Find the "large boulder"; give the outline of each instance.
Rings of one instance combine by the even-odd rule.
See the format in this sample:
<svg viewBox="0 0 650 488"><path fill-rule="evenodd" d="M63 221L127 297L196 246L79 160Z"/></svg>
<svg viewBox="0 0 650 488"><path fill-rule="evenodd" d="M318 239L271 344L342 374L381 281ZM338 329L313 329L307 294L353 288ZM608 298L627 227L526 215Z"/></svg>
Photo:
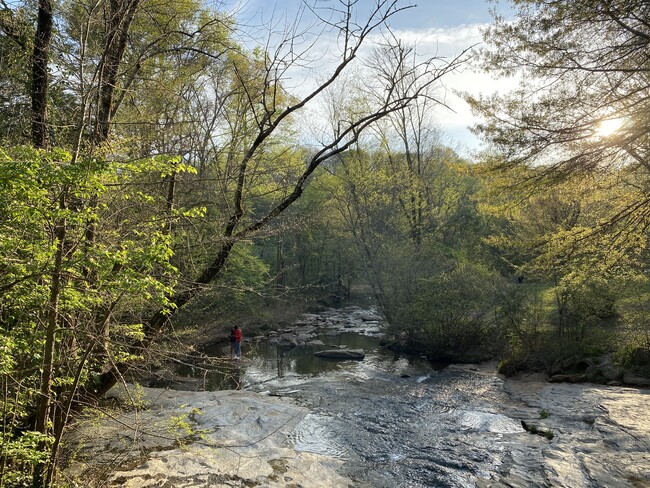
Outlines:
<svg viewBox="0 0 650 488"><path fill-rule="evenodd" d="M299 346L298 337L294 334L285 333L278 336L274 336L269 338L269 344L276 345L282 347L292 348Z"/></svg>
<svg viewBox="0 0 650 488"><path fill-rule="evenodd" d="M623 370L620 366L616 365L611 357L605 356L601 361L598 366L602 375L606 379L610 381L621 381L623 374Z"/></svg>
<svg viewBox="0 0 650 488"><path fill-rule="evenodd" d="M650 387L650 378L646 378L635 374L631 372L626 372L623 377L623 384L639 387Z"/></svg>
<svg viewBox="0 0 650 488"><path fill-rule="evenodd" d="M363 349L333 349L329 350L325 350L314 353L316 356L326 358L347 360L348 359L359 360L363 360L365 357L365 353Z"/></svg>
<svg viewBox="0 0 650 488"><path fill-rule="evenodd" d="M570 358L558 359L549 370L549 376L562 375L568 375L584 373L592 366L593 366L591 360L578 357L574 357Z"/></svg>

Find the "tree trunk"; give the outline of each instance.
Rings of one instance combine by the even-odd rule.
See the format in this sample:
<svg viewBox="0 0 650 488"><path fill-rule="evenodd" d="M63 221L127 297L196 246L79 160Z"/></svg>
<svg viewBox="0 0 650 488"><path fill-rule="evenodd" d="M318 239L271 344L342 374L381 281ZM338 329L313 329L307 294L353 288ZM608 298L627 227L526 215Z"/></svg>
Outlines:
<svg viewBox="0 0 650 488"><path fill-rule="evenodd" d="M52 274L52 282L50 287L49 306L47 317L47 325L43 357L43 361L40 384L40 394L38 401L34 430L39 433L45 435L49 433L49 422L52 404L52 379L54 375L54 357L56 342L56 331L59 320L59 301L61 288L63 256L66 236L66 221L62 219L56 223L55 236L57 243L54 267ZM33 481L35 487L45 486L45 462L36 466ZM63 193L60 197L60 206L62 210L65 205Z"/></svg>
<svg viewBox="0 0 650 488"><path fill-rule="evenodd" d="M48 148L49 140L47 116L48 72L48 55L52 31L53 16L51 0L39 0L38 9L37 26L34 45L32 71L31 101L32 105L32 144L38 148Z"/></svg>
<svg viewBox="0 0 650 488"><path fill-rule="evenodd" d="M132 351L142 351L149 347L167 323L170 315L176 310L180 309L193 298L200 293L204 286L217 278L223 270L226 262L234 246L235 241L231 239L223 244L216 258L192 284L188 289L170 296L170 302L176 304L173 310L162 309L155 313L145 325L143 331L144 339L133 346ZM122 374L129 369L130 363L121 363L102 373L91 395L97 398L101 397L116 384Z"/></svg>
<svg viewBox="0 0 650 488"><path fill-rule="evenodd" d="M108 139L113 115L117 111L114 105L115 93L119 76L119 71L128 41L128 34L136 12L141 0L111 0L107 31L107 38L101 70L101 81L98 96L97 118L94 138L96 143L100 144Z"/></svg>

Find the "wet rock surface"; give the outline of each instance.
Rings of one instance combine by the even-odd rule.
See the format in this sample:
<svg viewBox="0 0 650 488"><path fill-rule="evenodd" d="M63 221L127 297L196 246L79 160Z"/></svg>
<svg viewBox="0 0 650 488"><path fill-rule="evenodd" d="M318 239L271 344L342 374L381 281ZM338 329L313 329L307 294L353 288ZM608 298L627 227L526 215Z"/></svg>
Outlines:
<svg viewBox="0 0 650 488"><path fill-rule="evenodd" d="M144 389L153 407L138 414L138 428L127 434L132 417L121 417L111 429L90 435L99 447L81 449L79 460L116 456L117 443L130 448L130 462L112 463L120 468L109 477L110 485L139 486L428 487L650 487L650 389L603 386L584 383L550 383L540 374L506 380L495 373L496 365L463 365L434 370L425 360L393 355L376 346L365 345L365 360L332 362L327 370L280 369L280 364L300 363L300 356L276 356L271 362L277 371L265 367L270 360L253 357L242 359L241 383L250 391L182 392ZM297 337L313 326L304 342L319 340L330 349L336 337L354 338L353 332L376 336L380 325L372 311L361 313L353 308L302 318L303 323L280 333ZM305 345L307 360L327 362L314 357ZM140 433L153 430L153 435L136 437ZM169 430L170 421L178 430ZM322 331L338 333L330 337Z"/></svg>
<svg viewBox="0 0 650 488"><path fill-rule="evenodd" d="M341 359L343 360L348 359L361 360L365 358L365 352L361 349L329 349L320 351L313 353L317 356L326 358L337 359Z"/></svg>
<svg viewBox="0 0 650 488"><path fill-rule="evenodd" d="M528 420L553 433L553 439L542 445L535 457L527 444L513 445L511 461L516 469L518 486L607 487L650 487L650 391L633 388L613 387L588 384L548 384L543 378L534 375L517 380L509 380L504 385L504 389L513 399L521 402L525 406L512 410L511 414L521 417L530 416ZM508 486L512 485L509 472L500 480ZM539 479L524 475L531 472L538 472ZM544 413L543 418L535 417L535 411Z"/></svg>
<svg viewBox="0 0 650 488"><path fill-rule="evenodd" d="M345 331L361 329L366 336L381 336L381 326L383 320L374 309L367 309L352 306L341 309L327 309L319 313L310 313L304 314L290 327L286 327L278 331L272 331L267 334L269 343L285 347L296 347L306 345L318 341L317 337L324 334L333 337ZM321 341L322 346L326 344Z"/></svg>
<svg viewBox="0 0 650 488"><path fill-rule="evenodd" d="M337 472L343 462L330 456L295 450L289 441L289 436L309 411L305 408L277 398L241 391L191 392L142 388L131 388L112 393L124 399L136 397L146 408L119 414L114 417L81 424L67 439L75 448L75 457L66 473L68 477L76 478L82 486L171 487L243 487L262 486L269 487L348 486L349 481Z"/></svg>

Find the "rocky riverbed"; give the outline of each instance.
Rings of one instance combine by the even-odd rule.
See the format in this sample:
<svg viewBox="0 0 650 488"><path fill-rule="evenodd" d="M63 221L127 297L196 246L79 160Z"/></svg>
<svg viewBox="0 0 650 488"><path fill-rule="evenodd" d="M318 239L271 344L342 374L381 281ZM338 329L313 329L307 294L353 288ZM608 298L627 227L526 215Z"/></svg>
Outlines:
<svg viewBox="0 0 650 488"><path fill-rule="evenodd" d="M324 487L650 487L650 389L584 384L548 383L540 374L508 380L495 374L495 365L453 365L438 371L417 358L399 357L380 349L378 343L365 346L366 357L361 361L326 362L322 370L300 370L298 357L284 356L282 374L275 370L277 361L251 356L241 361L241 384L247 391L182 391L136 387L114 391L114 395L135 404L139 408L79 425L67 440L76 447L66 475L102 486L217 487L221 486ZM374 314L345 309L305 320L324 323L318 334L325 346L340 345L340 338L378 334L377 321L360 319ZM316 339L316 332L298 340L298 350ZM288 330L277 335L300 335Z"/></svg>

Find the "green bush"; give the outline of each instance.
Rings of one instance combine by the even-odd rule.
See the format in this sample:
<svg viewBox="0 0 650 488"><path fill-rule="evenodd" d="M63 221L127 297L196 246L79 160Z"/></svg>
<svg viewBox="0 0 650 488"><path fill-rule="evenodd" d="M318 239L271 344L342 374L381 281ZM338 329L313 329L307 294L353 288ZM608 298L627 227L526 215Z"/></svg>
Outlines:
<svg viewBox="0 0 650 488"><path fill-rule="evenodd" d="M394 282L403 286L393 288L392 297L394 322L403 325L396 329L405 331L413 342L417 343L430 352L464 352L483 345L488 330L494 331L494 311L497 294L501 281L498 275L484 266L461 259L442 259L438 258L435 269L427 269L431 273L422 277L426 264L419 271L408 275L407 283Z"/></svg>

